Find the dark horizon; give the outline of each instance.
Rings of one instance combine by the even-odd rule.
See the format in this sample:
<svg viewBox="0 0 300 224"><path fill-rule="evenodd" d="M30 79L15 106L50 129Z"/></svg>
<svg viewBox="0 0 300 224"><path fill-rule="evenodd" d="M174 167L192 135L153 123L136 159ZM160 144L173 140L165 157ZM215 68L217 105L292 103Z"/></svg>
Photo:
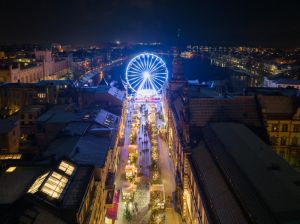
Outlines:
<svg viewBox="0 0 300 224"><path fill-rule="evenodd" d="M148 0L121 0L105 1L87 0L63 1L55 0L49 1L45 0L41 1L33 0L22 2L5 0L0 4L3 10L0 22L3 31L0 40L0 45L28 43L36 43L45 44L57 42L67 44L83 45L117 41L126 42L149 42L178 43L177 36L180 27L180 43L197 43L205 45L240 46L281 47L300 47L300 29L299 25L300 15L297 11L298 6L296 2L263 1L256 0L243 4L239 2L218 0L212 1L200 1L192 0L188 1L158 0L154 1Z"/></svg>

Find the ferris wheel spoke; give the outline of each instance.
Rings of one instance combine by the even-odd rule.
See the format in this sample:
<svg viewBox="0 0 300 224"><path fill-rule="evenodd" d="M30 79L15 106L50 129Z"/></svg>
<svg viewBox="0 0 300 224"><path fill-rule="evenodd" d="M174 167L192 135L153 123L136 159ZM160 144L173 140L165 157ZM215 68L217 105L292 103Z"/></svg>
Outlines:
<svg viewBox="0 0 300 224"><path fill-rule="evenodd" d="M159 90L159 87L156 85L154 80L149 80L152 86L156 91Z"/></svg>
<svg viewBox="0 0 300 224"><path fill-rule="evenodd" d="M145 89L141 87L144 87L144 85L146 81L146 79L143 79L141 83L139 85L137 91L142 90L140 89Z"/></svg>
<svg viewBox="0 0 300 224"><path fill-rule="evenodd" d="M157 59L156 59L150 69L150 71L154 71L152 70L160 64L160 61Z"/></svg>
<svg viewBox="0 0 300 224"><path fill-rule="evenodd" d="M140 59L141 58L136 58L136 62L139 66L141 69L142 70L144 70L145 69Z"/></svg>
<svg viewBox="0 0 300 224"><path fill-rule="evenodd" d="M156 77L153 78L153 79L161 84L163 84L165 81L165 79Z"/></svg>
<svg viewBox="0 0 300 224"><path fill-rule="evenodd" d="M142 79L138 79L138 80L133 81L131 85L131 86L134 90L138 89L136 88L139 87L143 81Z"/></svg>
<svg viewBox="0 0 300 224"><path fill-rule="evenodd" d="M146 68L148 71L149 67L149 64L151 59L149 59L149 54L148 54L144 57L148 58L146 60Z"/></svg>
<svg viewBox="0 0 300 224"><path fill-rule="evenodd" d="M164 82L166 80L166 76L158 75L153 75L153 79L154 79Z"/></svg>
<svg viewBox="0 0 300 224"><path fill-rule="evenodd" d="M152 66L153 60L154 59L153 55L150 55L150 61L148 66L148 70L150 70Z"/></svg>
<svg viewBox="0 0 300 224"><path fill-rule="evenodd" d="M162 64L161 64L157 65L157 66L153 68L151 72L155 73L156 72L160 70L160 69L164 69L164 65Z"/></svg>
<svg viewBox="0 0 300 224"><path fill-rule="evenodd" d="M155 73L151 73L155 76L167 76L167 73L165 72L157 72Z"/></svg>
<svg viewBox="0 0 300 224"><path fill-rule="evenodd" d="M130 69L134 69L138 71L142 71L142 69L138 63L133 63L131 67L130 68Z"/></svg>
<svg viewBox="0 0 300 224"><path fill-rule="evenodd" d="M140 73L139 72L137 73L133 73L131 72L127 74L129 78L130 77L140 77Z"/></svg>
<svg viewBox="0 0 300 224"><path fill-rule="evenodd" d="M154 66L152 68L150 71L150 72L154 72L158 70L156 69L161 69L159 68L163 67L163 66L160 62L158 63Z"/></svg>
<svg viewBox="0 0 300 224"><path fill-rule="evenodd" d="M133 72L133 71L137 73L141 73L141 69L138 69L134 67L132 67L127 71L132 72Z"/></svg>
<svg viewBox="0 0 300 224"><path fill-rule="evenodd" d="M146 89L151 89L151 86L150 79L147 79L146 84Z"/></svg>
<svg viewBox="0 0 300 224"><path fill-rule="evenodd" d="M146 71L147 69L147 62L145 54L142 58L143 58L143 64L145 68Z"/></svg>
<svg viewBox="0 0 300 224"><path fill-rule="evenodd" d="M131 82L135 82L137 80L142 80L142 77L140 76L135 76L133 77L129 77L129 79Z"/></svg>
<svg viewBox="0 0 300 224"><path fill-rule="evenodd" d="M144 81L140 78L136 78L138 79L131 79L131 84L134 85L137 83Z"/></svg>
<svg viewBox="0 0 300 224"><path fill-rule="evenodd" d="M133 82L137 80L140 80L142 78L138 76L136 77L130 77L130 81Z"/></svg>
<svg viewBox="0 0 300 224"><path fill-rule="evenodd" d="M142 89L148 89L148 79L146 79L143 86L142 85Z"/></svg>
<svg viewBox="0 0 300 224"><path fill-rule="evenodd" d="M138 83L133 86L131 87L136 93L138 91L140 84L141 83Z"/></svg>
<svg viewBox="0 0 300 224"><path fill-rule="evenodd" d="M143 56L139 58L140 61L144 71L145 70L146 70L144 58Z"/></svg>
<svg viewBox="0 0 300 224"><path fill-rule="evenodd" d="M128 71L128 74L132 74L130 73L135 74L139 74L139 75L143 72L141 71L133 70L131 67Z"/></svg>
<svg viewBox="0 0 300 224"><path fill-rule="evenodd" d="M161 82L165 82L166 79L164 78L166 77L156 76L155 79Z"/></svg>
<svg viewBox="0 0 300 224"><path fill-rule="evenodd" d="M151 56L151 60L149 64L149 68L148 66L150 72L150 70L151 70L154 65L155 67L155 65L157 62L158 61L157 57L153 56L152 54Z"/></svg>
<svg viewBox="0 0 300 224"><path fill-rule="evenodd" d="M164 81L164 79L156 77L155 78L154 76L152 80L160 84L162 84Z"/></svg>
<svg viewBox="0 0 300 224"><path fill-rule="evenodd" d="M137 63L139 62L137 61L131 65L134 65L130 68L134 68L137 69L140 73L143 69L144 68L140 65L142 64Z"/></svg>

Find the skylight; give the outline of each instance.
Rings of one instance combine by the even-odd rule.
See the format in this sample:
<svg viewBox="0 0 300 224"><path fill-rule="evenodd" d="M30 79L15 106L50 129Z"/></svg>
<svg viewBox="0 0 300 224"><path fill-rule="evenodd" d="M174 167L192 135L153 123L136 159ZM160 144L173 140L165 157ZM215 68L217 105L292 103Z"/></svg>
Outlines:
<svg viewBox="0 0 300 224"><path fill-rule="evenodd" d="M62 161L59 165L59 170L63 171L65 173L70 176L73 174L75 167L67 162L66 161Z"/></svg>
<svg viewBox="0 0 300 224"><path fill-rule="evenodd" d="M37 178L28 191L28 193L29 193L33 194L37 192L40 186L43 182L46 177L49 173L49 172L46 173Z"/></svg>
<svg viewBox="0 0 300 224"><path fill-rule="evenodd" d="M15 167L9 167L5 172L9 173L14 172L14 170L17 168Z"/></svg>
<svg viewBox="0 0 300 224"><path fill-rule="evenodd" d="M53 198L59 199L68 181L68 178L56 172L53 172L49 178L47 180L41 189L41 191L45 193L49 196Z"/></svg>
<svg viewBox="0 0 300 224"><path fill-rule="evenodd" d="M21 159L22 154L3 154L1 155L0 156L0 160L12 160L15 159L13 160L20 159Z"/></svg>

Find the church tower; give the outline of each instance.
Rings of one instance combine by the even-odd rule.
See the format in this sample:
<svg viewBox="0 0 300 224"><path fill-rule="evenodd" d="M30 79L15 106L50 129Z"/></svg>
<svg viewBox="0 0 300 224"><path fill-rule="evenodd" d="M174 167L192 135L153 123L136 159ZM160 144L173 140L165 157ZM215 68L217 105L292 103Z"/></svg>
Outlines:
<svg viewBox="0 0 300 224"><path fill-rule="evenodd" d="M184 75L183 67L183 63L181 57L178 55L174 57L172 67L172 77L171 75L172 80L183 81L185 80Z"/></svg>

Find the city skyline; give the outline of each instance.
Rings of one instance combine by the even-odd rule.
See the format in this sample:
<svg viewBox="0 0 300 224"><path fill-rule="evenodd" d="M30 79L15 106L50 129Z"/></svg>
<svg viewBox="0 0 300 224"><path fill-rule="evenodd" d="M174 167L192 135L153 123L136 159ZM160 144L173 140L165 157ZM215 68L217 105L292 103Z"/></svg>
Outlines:
<svg viewBox="0 0 300 224"><path fill-rule="evenodd" d="M244 4L233 1L228 2L216 1L188 1L188 5L182 1L152 1L148 0L138 1L131 0L127 1L118 0L112 1L82 1L78 0L70 2L64 1L41 1L31 0L26 2L4 1L1 4L4 10L0 24L5 31L0 38L0 44L39 43L50 43L54 42L74 44L96 44L115 41L128 42L146 42L191 43L232 46L241 45L269 47L294 47L299 46L300 35L298 21L300 20L295 1L283 4L278 1L252 1ZM176 37L180 34L180 40Z"/></svg>
<svg viewBox="0 0 300 224"><path fill-rule="evenodd" d="M0 224L26 223L40 224L233 224L300 223L300 31L299 26L300 16L296 2L285 2L266 0L241 1L199 0L32 0L26 1L2 0L0 50Z"/></svg>

